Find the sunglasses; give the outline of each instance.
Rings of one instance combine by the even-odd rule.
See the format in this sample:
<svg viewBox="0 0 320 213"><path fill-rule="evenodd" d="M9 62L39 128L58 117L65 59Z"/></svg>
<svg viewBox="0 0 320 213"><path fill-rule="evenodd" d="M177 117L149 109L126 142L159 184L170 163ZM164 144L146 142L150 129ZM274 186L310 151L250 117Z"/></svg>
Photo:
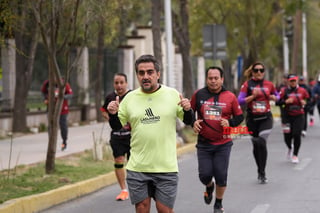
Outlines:
<svg viewBox="0 0 320 213"><path fill-rule="evenodd" d="M253 71L254 73L258 73L260 71L262 73L264 73L265 69L264 71L264 68L259 68L261 69L257 68L254 68Z"/></svg>

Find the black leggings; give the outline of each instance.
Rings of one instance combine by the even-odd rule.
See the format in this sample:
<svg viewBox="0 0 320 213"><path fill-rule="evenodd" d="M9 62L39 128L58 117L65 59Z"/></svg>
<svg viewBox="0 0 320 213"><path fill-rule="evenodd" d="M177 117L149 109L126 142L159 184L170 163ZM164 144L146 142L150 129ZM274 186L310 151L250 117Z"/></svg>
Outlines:
<svg viewBox="0 0 320 213"><path fill-rule="evenodd" d="M68 114L61 114L60 117L59 121L60 131L61 137L63 140L63 142L65 145L68 138L68 124L67 120Z"/></svg>
<svg viewBox="0 0 320 213"><path fill-rule="evenodd" d="M222 187L227 185L228 168L229 164L230 154L233 143L232 141L228 142L225 144L217 145L213 145L208 143L199 143L199 140L196 146L197 148L198 166L199 178L202 183L206 185L212 182L213 176L217 185Z"/></svg>
<svg viewBox="0 0 320 213"><path fill-rule="evenodd" d="M258 174L261 175L265 176L265 171L268 153L267 152L267 146L266 142L268 137L271 132L273 125L273 118L271 114L270 114L265 117L265 118L260 120L256 120L253 116L248 115L246 122L248 129L252 137L253 151L254 158L257 166Z"/></svg>
<svg viewBox="0 0 320 213"><path fill-rule="evenodd" d="M288 125L290 127L290 131L285 133L284 131L284 139L288 149L291 149L292 147L292 139L294 146L293 155L297 156L301 145L301 132L303 129L303 127L305 119L304 114L302 114L300 115L287 117L286 119L287 127Z"/></svg>

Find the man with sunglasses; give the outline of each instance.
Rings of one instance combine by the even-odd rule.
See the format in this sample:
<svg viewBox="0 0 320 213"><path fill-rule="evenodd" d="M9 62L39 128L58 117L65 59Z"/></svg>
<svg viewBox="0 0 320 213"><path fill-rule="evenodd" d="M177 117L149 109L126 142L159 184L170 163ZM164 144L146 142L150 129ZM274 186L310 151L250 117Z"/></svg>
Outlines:
<svg viewBox="0 0 320 213"><path fill-rule="evenodd" d="M251 66L249 68L246 72L250 78L241 87L240 92L238 96L238 100L241 105L246 105L247 109L246 124L250 133L252 137L251 139L253 146L253 153L255 161L257 166L258 174L258 179L259 183L264 184L268 182L265 171L267 159L267 146L266 142L268 137L271 132L273 125L273 119L270 106L270 100L275 101L279 100L279 95L273 83L264 79L265 73L265 68L264 64L260 62L256 62Z"/></svg>

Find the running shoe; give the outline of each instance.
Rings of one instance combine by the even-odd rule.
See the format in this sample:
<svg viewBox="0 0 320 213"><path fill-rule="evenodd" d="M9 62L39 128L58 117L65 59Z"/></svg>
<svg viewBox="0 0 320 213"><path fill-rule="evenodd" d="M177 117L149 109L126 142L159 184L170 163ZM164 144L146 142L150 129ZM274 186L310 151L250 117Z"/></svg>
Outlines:
<svg viewBox="0 0 320 213"><path fill-rule="evenodd" d="M121 192L116 198L117 201L123 201L128 199L129 198L129 194L128 191L122 190Z"/></svg>
<svg viewBox="0 0 320 213"><path fill-rule="evenodd" d="M314 122L315 121L311 120L310 119L309 126L314 126Z"/></svg>
<svg viewBox="0 0 320 213"><path fill-rule="evenodd" d="M63 151L67 148L67 144L61 144L61 151Z"/></svg>
<svg viewBox="0 0 320 213"><path fill-rule="evenodd" d="M225 212L223 207L219 208L214 207L214 212L212 213L224 213Z"/></svg>
<svg viewBox="0 0 320 213"><path fill-rule="evenodd" d="M269 181L268 180L265 175L261 174L259 174L258 177L258 182L261 184L265 184Z"/></svg>
<svg viewBox="0 0 320 213"><path fill-rule="evenodd" d="M209 205L211 203L213 196L214 187L214 183L212 183L212 186L208 187L206 187L206 191L204 193L204 199L205 203Z"/></svg>
<svg viewBox="0 0 320 213"><path fill-rule="evenodd" d="M297 163L295 164L299 163L299 160L297 156L293 156L291 161L293 162L291 163Z"/></svg>
<svg viewBox="0 0 320 213"><path fill-rule="evenodd" d="M261 176L260 180L259 181L260 184L264 184L268 183L268 178L267 180L266 176Z"/></svg>

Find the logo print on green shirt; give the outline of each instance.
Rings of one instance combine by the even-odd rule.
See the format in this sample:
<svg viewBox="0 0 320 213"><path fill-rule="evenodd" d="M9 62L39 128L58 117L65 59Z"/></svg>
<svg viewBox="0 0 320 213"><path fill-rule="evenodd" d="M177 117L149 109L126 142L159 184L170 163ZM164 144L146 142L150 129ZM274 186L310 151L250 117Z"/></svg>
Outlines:
<svg viewBox="0 0 320 213"><path fill-rule="evenodd" d="M160 121L160 116L155 116L153 113L151 108L148 108L145 110L146 114L145 112L145 117L141 119L141 123L146 124L156 123L156 122Z"/></svg>

